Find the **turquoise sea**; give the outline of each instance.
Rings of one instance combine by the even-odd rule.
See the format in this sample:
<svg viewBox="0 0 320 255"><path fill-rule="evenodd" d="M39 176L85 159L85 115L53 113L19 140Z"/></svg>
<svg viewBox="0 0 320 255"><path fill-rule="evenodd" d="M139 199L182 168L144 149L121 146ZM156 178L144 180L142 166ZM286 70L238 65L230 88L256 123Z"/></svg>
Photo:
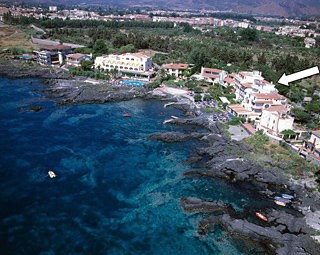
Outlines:
<svg viewBox="0 0 320 255"><path fill-rule="evenodd" d="M187 131L183 127L164 125L163 121L173 115L180 116L184 114L176 109L163 107L164 102L136 100L124 102L98 105L78 105L56 106L54 100L46 98L41 91L41 80L33 79L8 79L0 78L1 103L0 108L0 255L21 255L102 254L173 254L178 255L205 254L265 254L261 247L231 237L222 229L218 227L206 237L197 235L197 228L199 220L207 215L183 213L180 203L180 198L186 196L194 196L206 199L219 199L232 204L238 211L255 200L243 188L234 186L218 179L195 179L184 177L182 172L195 167L184 162L196 147L201 145L195 141L180 143L164 143L148 140L148 136L158 131ZM41 112L30 112L25 107L42 106ZM51 180L46 173L52 168L58 177ZM132 118L123 118L123 113L130 113Z"/></svg>

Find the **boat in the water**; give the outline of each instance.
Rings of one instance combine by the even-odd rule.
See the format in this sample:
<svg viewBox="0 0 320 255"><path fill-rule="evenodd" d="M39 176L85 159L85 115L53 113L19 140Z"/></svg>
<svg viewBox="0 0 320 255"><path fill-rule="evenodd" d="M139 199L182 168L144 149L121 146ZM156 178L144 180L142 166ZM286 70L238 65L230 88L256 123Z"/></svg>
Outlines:
<svg viewBox="0 0 320 255"><path fill-rule="evenodd" d="M131 117L131 114L127 113L123 114L123 117Z"/></svg>
<svg viewBox="0 0 320 255"><path fill-rule="evenodd" d="M292 198L293 200L294 196L287 194L282 194L282 198L291 200Z"/></svg>
<svg viewBox="0 0 320 255"><path fill-rule="evenodd" d="M264 221L268 221L267 217L262 214L263 213L257 212L256 211L256 216L260 219Z"/></svg>
<svg viewBox="0 0 320 255"><path fill-rule="evenodd" d="M274 200L274 203L281 206L286 206L286 202L277 200Z"/></svg>
<svg viewBox="0 0 320 255"><path fill-rule="evenodd" d="M172 119L177 119L179 118L175 116L171 116Z"/></svg>
<svg viewBox="0 0 320 255"><path fill-rule="evenodd" d="M284 197L275 196L274 199L282 202L289 203L290 203L290 200L283 198Z"/></svg>
<svg viewBox="0 0 320 255"><path fill-rule="evenodd" d="M50 178L55 178L56 176L56 175L53 171L49 170L51 171L48 171L48 174Z"/></svg>

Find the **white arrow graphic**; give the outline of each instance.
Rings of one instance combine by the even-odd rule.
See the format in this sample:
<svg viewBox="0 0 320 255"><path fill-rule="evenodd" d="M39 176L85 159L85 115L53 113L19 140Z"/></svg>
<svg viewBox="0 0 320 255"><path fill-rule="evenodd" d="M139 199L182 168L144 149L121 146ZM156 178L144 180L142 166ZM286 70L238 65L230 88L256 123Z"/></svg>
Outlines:
<svg viewBox="0 0 320 255"><path fill-rule="evenodd" d="M305 78L319 73L319 68L316 66L293 74L289 75L288 76L284 73L278 81L278 83L288 86L290 82L291 82Z"/></svg>

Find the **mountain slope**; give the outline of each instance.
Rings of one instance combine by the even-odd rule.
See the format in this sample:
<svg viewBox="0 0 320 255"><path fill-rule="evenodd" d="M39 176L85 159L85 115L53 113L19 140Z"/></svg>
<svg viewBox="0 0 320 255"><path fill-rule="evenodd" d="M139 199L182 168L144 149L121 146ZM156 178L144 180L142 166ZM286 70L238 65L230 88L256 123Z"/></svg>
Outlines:
<svg viewBox="0 0 320 255"><path fill-rule="evenodd" d="M50 4L61 4L78 6L83 4L88 5L116 7L132 7L136 6L143 7L143 6L174 9L174 8L185 9L202 9L224 11L230 11L238 13L255 14L285 16L308 16L312 15L316 16L320 16L320 0L223 0L225 1L217 0L157 0L159 1L150 0L80 0L26 0L23 2L38 2Z"/></svg>

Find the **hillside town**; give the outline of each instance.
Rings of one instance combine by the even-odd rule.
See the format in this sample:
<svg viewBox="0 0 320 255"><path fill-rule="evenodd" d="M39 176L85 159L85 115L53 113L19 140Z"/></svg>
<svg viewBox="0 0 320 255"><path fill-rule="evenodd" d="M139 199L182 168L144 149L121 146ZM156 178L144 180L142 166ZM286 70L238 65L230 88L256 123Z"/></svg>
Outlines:
<svg viewBox="0 0 320 255"><path fill-rule="evenodd" d="M190 12L154 11L141 11L141 13L123 14L119 15L115 14L106 15L102 15L95 11L89 11L78 9L59 10L58 6L49 6L48 9L37 7L24 8L22 7L13 6L9 8L0 6L0 22L3 18L3 14L9 12L15 17L32 17L36 19L43 19L82 20L84 19L89 20L114 21L128 21L132 20L139 21L166 22L171 22L175 24L186 23L190 25L195 29L205 32L212 28L224 27L239 28L249 28L261 31L274 33L280 35L295 37L301 37L305 38L305 48L315 47L316 43L315 38L320 36L319 28L320 22L314 21L309 21L290 19L286 18L282 19L276 18L254 17L258 21L267 23L270 22L275 22L276 25L266 25L256 24L250 20L246 19L240 20L215 18L213 13L208 13L214 16L207 17L208 11Z"/></svg>

